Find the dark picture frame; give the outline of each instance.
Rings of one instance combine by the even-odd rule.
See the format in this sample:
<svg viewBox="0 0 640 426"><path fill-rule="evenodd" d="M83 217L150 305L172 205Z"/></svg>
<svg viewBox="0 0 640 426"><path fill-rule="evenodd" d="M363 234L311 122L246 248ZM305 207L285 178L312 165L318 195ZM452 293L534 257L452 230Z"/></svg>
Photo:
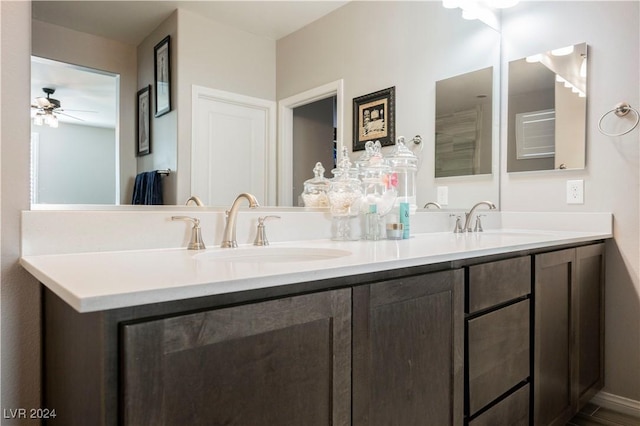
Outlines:
<svg viewBox="0 0 640 426"><path fill-rule="evenodd" d="M154 47L154 74L155 84L154 88L155 92L155 117L159 117L171 111L171 55L170 36L168 35Z"/></svg>
<svg viewBox="0 0 640 426"><path fill-rule="evenodd" d="M150 85L145 87L137 92L137 109L136 142L136 156L143 156L151 153L151 96Z"/></svg>
<svg viewBox="0 0 640 426"><path fill-rule="evenodd" d="M378 91L362 96L353 99L353 151L364 150L366 142L378 140L383 147L395 144L395 86Z"/></svg>

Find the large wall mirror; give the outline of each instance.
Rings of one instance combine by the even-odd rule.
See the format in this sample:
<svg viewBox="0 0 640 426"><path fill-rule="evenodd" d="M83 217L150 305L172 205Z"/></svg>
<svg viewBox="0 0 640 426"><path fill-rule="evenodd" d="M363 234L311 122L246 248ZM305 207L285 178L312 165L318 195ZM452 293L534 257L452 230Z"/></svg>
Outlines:
<svg viewBox="0 0 640 426"><path fill-rule="evenodd" d="M509 63L508 98L508 150L507 172L515 172L550 170L581 169L585 168L585 149L587 86L587 43L582 43L564 47L523 58Z"/></svg>
<svg viewBox="0 0 640 426"><path fill-rule="evenodd" d="M137 173L155 169L171 169L171 175L165 178L165 204L182 204L191 195L192 87L198 86L276 102L339 80L344 81L342 128L337 130L337 144L351 146L351 103L353 98L392 86L396 87L396 133L409 139L419 134L423 139L421 168L418 174L418 205L437 200L438 186L448 186L448 208L467 208L481 199L499 200L497 164L498 138L484 133L482 153L489 156L489 162L480 162L475 175L459 176L443 183L437 180L433 154L436 148L436 82L481 70L495 78L500 75L500 34L482 22L463 20L458 11L443 8L440 2L244 2L222 1L209 2L61 1L33 1L32 55L120 76L116 128L118 173L114 180L119 196L115 204L129 204L133 182ZM152 154L135 157L136 92L153 81L153 46L167 35L172 35L172 111L158 118L152 117ZM72 52L78 43L89 39L99 47ZM278 32L270 31L263 25L267 15L278 21ZM498 128L495 102L491 124L483 124L485 129ZM238 158L237 170L243 170L242 157L226 154L223 158ZM484 102L497 101L490 89ZM230 199L215 207L229 207ZM146 17L138 23L131 20L136 16ZM269 180L278 176L271 169ZM351 153L354 160L361 153ZM287 205L295 205L295 197ZM276 189L276 182L267 185ZM268 200L277 200L275 193Z"/></svg>

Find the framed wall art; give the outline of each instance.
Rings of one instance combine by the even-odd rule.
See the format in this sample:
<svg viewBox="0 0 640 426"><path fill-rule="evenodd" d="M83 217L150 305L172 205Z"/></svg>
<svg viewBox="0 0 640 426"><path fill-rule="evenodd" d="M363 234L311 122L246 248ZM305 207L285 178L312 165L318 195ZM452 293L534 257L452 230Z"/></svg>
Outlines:
<svg viewBox="0 0 640 426"><path fill-rule="evenodd" d="M150 154L151 150L151 127L150 110L151 106L150 97L150 85L137 92L137 134L136 155L139 156Z"/></svg>
<svg viewBox="0 0 640 426"><path fill-rule="evenodd" d="M171 66L170 43L170 36L167 36L159 43L154 48L154 66L155 88L155 117L159 117L171 111Z"/></svg>
<svg viewBox="0 0 640 426"><path fill-rule="evenodd" d="M395 86L362 96L353 99L353 151L364 150L366 141L379 140L382 146L394 145L395 141Z"/></svg>

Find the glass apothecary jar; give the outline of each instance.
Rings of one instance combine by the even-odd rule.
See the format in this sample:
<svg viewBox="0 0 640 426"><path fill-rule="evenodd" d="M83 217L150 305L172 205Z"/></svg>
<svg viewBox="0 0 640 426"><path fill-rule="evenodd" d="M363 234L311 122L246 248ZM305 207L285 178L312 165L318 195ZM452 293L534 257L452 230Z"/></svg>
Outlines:
<svg viewBox="0 0 640 426"><path fill-rule="evenodd" d="M387 163L395 174L396 180L397 197L395 201L395 206L397 207L404 202L409 204L411 214L414 214L417 208L416 193L416 177L418 169L419 159L406 145L404 137L400 136L398 139L394 149L386 158Z"/></svg>
<svg viewBox="0 0 640 426"><path fill-rule="evenodd" d="M387 163L379 150L372 154L367 164L360 167L360 172L363 190L363 198L361 204L361 211L364 217L363 226L363 238L369 240L376 240L384 238L383 222L383 217L392 210L397 197L395 173Z"/></svg>
<svg viewBox="0 0 640 426"><path fill-rule="evenodd" d="M304 207L323 208L329 207L329 201L328 194L330 186L330 180L325 177L324 174L325 170L321 162L317 162L313 170L314 174L314 178L304 181L304 189L301 195Z"/></svg>
<svg viewBox="0 0 640 426"><path fill-rule="evenodd" d="M334 173L334 178L331 180L328 195L330 207L330 212L332 216L332 239L337 240L355 240L359 239L359 235L355 235L357 230L353 222L356 221L360 212L360 204L362 196L362 185L360 180L355 177L351 165L348 155L347 149L343 147L342 157Z"/></svg>

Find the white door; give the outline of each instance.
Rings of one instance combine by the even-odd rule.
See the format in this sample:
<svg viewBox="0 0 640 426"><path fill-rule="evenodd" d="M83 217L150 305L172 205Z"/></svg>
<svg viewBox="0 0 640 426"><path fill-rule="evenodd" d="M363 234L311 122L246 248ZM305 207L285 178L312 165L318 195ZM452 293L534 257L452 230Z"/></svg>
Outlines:
<svg viewBox="0 0 640 426"><path fill-rule="evenodd" d="M191 175L191 193L200 197L206 206L229 207L239 193L248 192L255 195L261 205L275 205L275 102L201 87L193 86L193 129Z"/></svg>

